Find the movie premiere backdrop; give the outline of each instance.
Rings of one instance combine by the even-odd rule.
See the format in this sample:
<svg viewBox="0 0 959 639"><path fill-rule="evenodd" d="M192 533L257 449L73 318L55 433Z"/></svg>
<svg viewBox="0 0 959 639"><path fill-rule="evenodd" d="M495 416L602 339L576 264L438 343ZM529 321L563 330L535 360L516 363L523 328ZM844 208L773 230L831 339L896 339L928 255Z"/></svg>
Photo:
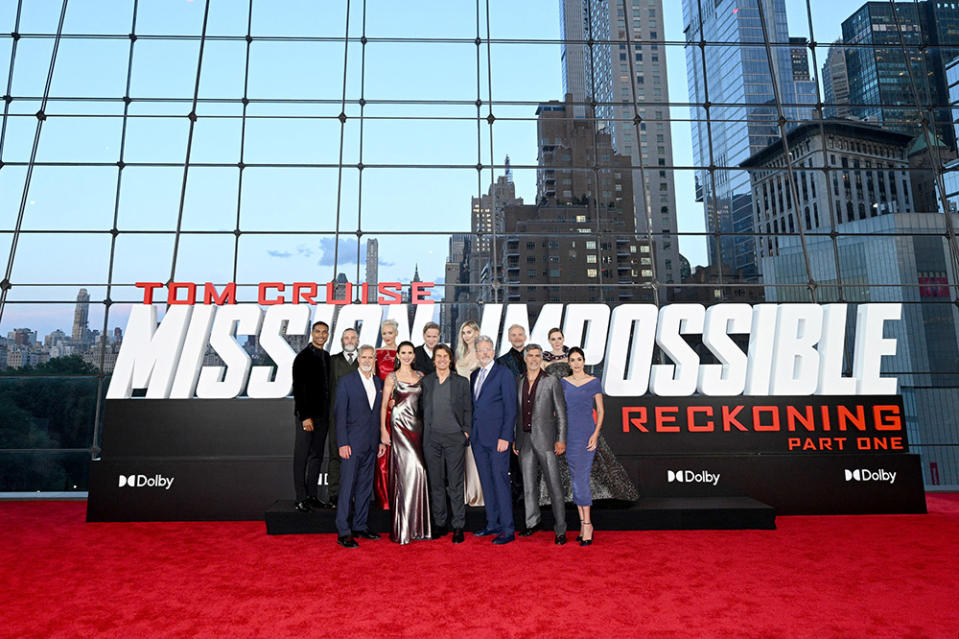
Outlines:
<svg viewBox="0 0 959 639"><path fill-rule="evenodd" d="M480 333L493 337L499 355L510 350L505 331L514 323L525 326L532 342L547 344L548 329L561 326L568 346L582 346L588 365L600 367L607 412L602 433L644 497L748 496L775 507L778 514L887 513L926 512L919 458L910 452L897 378L880 374L883 358L896 354L897 343L886 327L901 320L901 304L670 304L545 304L533 319L524 303L482 305ZM333 283L260 283L257 304L236 304L235 285L138 283L144 303L133 307L106 397L102 457L92 462L88 507L89 521L210 520L254 520L276 499L292 499L291 469L294 429L291 368L296 353L284 336L309 334L311 323L322 319L332 327L327 347L335 355L344 329L357 328L361 344L376 344L383 319L399 322L399 339L422 343L422 326L435 318L430 282L409 284L409 305L401 303L400 283L377 284L378 304L354 303L350 284L340 294ZM239 341L252 335L276 365L256 365ZM202 365L209 347L221 358L223 365ZM358 299L370 299L364 283ZM168 307L158 322L158 305Z"/></svg>

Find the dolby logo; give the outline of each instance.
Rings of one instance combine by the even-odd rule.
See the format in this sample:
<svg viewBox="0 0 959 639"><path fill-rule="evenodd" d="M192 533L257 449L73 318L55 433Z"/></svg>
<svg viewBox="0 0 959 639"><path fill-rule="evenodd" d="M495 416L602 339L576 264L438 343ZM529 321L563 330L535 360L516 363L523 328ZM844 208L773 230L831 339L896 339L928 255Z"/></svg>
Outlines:
<svg viewBox="0 0 959 639"><path fill-rule="evenodd" d="M119 475L118 480L118 488L126 487L137 488L147 487L154 488L161 488L168 491L172 486L175 477L164 477L158 473L152 477L141 474L132 474L130 475Z"/></svg>
<svg viewBox="0 0 959 639"><path fill-rule="evenodd" d="M719 473L713 474L706 470L701 471L683 470L667 470L667 482L671 483L675 482L679 483L700 484L710 484L714 486L718 485L720 477Z"/></svg>
<svg viewBox="0 0 959 639"><path fill-rule="evenodd" d="M856 469L852 470L848 469L844 469L845 481L868 482L886 482L893 484L896 478L896 472L888 471L884 469L874 470L864 469Z"/></svg>

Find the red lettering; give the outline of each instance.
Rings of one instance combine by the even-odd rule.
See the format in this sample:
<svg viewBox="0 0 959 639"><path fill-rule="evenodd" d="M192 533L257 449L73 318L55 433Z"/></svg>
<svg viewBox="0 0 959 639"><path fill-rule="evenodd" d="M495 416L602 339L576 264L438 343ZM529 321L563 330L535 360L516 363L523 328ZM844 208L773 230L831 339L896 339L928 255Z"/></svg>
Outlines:
<svg viewBox="0 0 959 639"><path fill-rule="evenodd" d="M753 422L753 427L756 432L774 432L780 430L780 420L778 408L775 406L754 406L752 410ZM770 424L763 424L761 419L763 412L772 415L772 420Z"/></svg>
<svg viewBox="0 0 959 639"><path fill-rule="evenodd" d="M266 295L266 291L269 289L275 289L280 292L285 291L285 286L283 283L275 282L269 282L267 283L260 283L258 289L258 303L261 305L270 305L281 304L285 302L285 297L281 295L272 300L267 300Z"/></svg>
<svg viewBox="0 0 959 639"><path fill-rule="evenodd" d="M411 303L415 304L428 303L434 303L431 298L431 290L435 284L431 282L413 282L411 286Z"/></svg>
<svg viewBox="0 0 959 639"><path fill-rule="evenodd" d="M168 298L167 303L170 305L194 305L196 301L196 285L192 283L171 282L168 287ZM187 289L187 298L183 300L178 299L178 291L182 289Z"/></svg>
<svg viewBox="0 0 959 639"><path fill-rule="evenodd" d="M831 438L819 438L819 450L832 450L832 442Z"/></svg>
<svg viewBox="0 0 959 639"><path fill-rule="evenodd" d="M904 448L903 442L901 437L891 437L889 439L890 445L890 449L895 450L903 450Z"/></svg>
<svg viewBox="0 0 959 639"><path fill-rule="evenodd" d="M348 282L343 284L344 290L344 294L343 299L339 299L335 298L336 282L328 282L326 289L326 300L328 304L343 305L350 304L352 299L352 283Z"/></svg>
<svg viewBox="0 0 959 639"><path fill-rule="evenodd" d="M799 448L801 440L798 438L788 438L787 442L788 450L792 450L795 448Z"/></svg>
<svg viewBox="0 0 959 639"><path fill-rule="evenodd" d="M361 285L361 290L360 303L364 304L368 303L369 297L369 287L368 283L364 282Z"/></svg>
<svg viewBox="0 0 959 639"><path fill-rule="evenodd" d="M857 405L855 415L844 406L840 404L837 409L839 425L838 426L839 430L843 431L847 431L847 423L851 423L856 428L861 431L865 431L866 427L864 409L864 405Z"/></svg>
<svg viewBox="0 0 959 639"><path fill-rule="evenodd" d="M144 288L144 295L143 304L153 304L153 293L154 289L163 287L163 284L159 282L138 282L134 284L138 288Z"/></svg>
<svg viewBox="0 0 959 639"><path fill-rule="evenodd" d="M709 418L713 417L713 407L709 406L691 406L687 408L687 424L689 432L713 432L715 426L712 419L708 419L704 424L700 425L696 424L696 414L701 413L705 415Z"/></svg>
<svg viewBox="0 0 959 639"><path fill-rule="evenodd" d="M676 413L678 413L678 407L674 406L658 406L654 409L657 432L680 432L679 425L667 425L670 424L675 424L676 418ZM665 414L668 412L672 414Z"/></svg>
<svg viewBox="0 0 959 639"><path fill-rule="evenodd" d="M645 425L647 421L647 411L645 407L622 407L622 425L624 433L629 431L631 425L641 432L649 432ZM635 413L639 417L632 417Z"/></svg>
<svg viewBox="0 0 959 639"><path fill-rule="evenodd" d="M875 405L873 408L874 421L876 430L883 431L902 431L902 421L899 407L895 405Z"/></svg>
<svg viewBox="0 0 959 639"><path fill-rule="evenodd" d="M313 305L317 304L314 298L317 294L317 287L316 283L293 283L293 303L296 304L302 301Z"/></svg>
<svg viewBox="0 0 959 639"><path fill-rule="evenodd" d="M787 404L787 427L788 431L792 432L796 430L796 421L800 422L807 431L811 432L815 432L815 426L812 406L806 406L805 413L801 413L794 407Z"/></svg>
<svg viewBox="0 0 959 639"><path fill-rule="evenodd" d="M222 294L218 296L214 284L207 282L204 286L204 304L214 304L219 305L236 303L236 284L232 282L226 285Z"/></svg>
<svg viewBox="0 0 959 639"><path fill-rule="evenodd" d="M723 405L722 409L723 431L725 432L729 432L734 424L737 430L745 432L748 430L736 417L744 407L743 405L736 406L732 411L729 406Z"/></svg>
<svg viewBox="0 0 959 639"><path fill-rule="evenodd" d="M382 282L378 284L378 291L380 295L377 301L381 304L396 304L401 303L402 297L401 293L402 287L400 283L396 282Z"/></svg>
<svg viewBox="0 0 959 639"><path fill-rule="evenodd" d="M803 446L803 450L816 450L816 445L812 438L805 438Z"/></svg>
<svg viewBox="0 0 959 639"><path fill-rule="evenodd" d="M821 407L822 423L823 424L822 429L823 431L828 432L831 430L830 418L828 408L828 406L824 405Z"/></svg>

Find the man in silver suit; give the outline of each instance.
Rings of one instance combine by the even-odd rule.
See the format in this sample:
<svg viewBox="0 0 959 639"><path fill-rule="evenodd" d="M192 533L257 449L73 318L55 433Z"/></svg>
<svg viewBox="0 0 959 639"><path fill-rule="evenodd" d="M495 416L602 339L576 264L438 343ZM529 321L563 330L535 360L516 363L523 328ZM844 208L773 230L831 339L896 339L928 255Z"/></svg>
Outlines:
<svg viewBox="0 0 959 639"><path fill-rule="evenodd" d="M542 469L550 496L554 521L555 543L560 546L566 543L566 527L564 495L560 477L558 458L566 450L567 422L566 406L560 378L548 374L542 369L543 349L537 344L528 344L524 349L524 359L527 371L518 381L518 407L513 448L514 453L518 454L523 478L526 529L519 536L529 536L541 528L541 516L539 504L539 494L538 469Z"/></svg>

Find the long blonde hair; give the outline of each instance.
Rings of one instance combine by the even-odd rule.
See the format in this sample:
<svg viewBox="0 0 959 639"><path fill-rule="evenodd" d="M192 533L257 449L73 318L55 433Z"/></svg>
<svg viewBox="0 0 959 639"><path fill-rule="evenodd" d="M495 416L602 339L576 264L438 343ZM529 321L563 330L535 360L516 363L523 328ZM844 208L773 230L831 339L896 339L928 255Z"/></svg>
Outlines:
<svg viewBox="0 0 959 639"><path fill-rule="evenodd" d="M457 359L461 359L467 355L467 347L465 342L462 338L463 329L467 327L471 327L475 333L473 350L475 351L475 341L479 336L480 327L479 327L478 323L472 320L468 320L460 326L457 336L457 351L456 353Z"/></svg>

